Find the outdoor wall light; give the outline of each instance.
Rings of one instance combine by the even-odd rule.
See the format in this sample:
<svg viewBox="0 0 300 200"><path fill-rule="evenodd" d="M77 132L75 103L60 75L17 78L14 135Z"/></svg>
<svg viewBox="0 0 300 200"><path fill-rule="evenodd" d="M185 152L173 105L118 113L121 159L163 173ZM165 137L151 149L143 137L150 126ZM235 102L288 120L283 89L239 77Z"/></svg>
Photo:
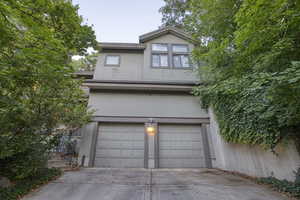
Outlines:
<svg viewBox="0 0 300 200"><path fill-rule="evenodd" d="M156 123L154 123L152 119L148 120L151 122L145 124L145 128L146 132L148 135L149 136L155 136L157 131L157 128Z"/></svg>
<svg viewBox="0 0 300 200"><path fill-rule="evenodd" d="M153 126L148 126L147 128L146 126L146 131L149 136L154 136L156 132L155 129L155 127Z"/></svg>

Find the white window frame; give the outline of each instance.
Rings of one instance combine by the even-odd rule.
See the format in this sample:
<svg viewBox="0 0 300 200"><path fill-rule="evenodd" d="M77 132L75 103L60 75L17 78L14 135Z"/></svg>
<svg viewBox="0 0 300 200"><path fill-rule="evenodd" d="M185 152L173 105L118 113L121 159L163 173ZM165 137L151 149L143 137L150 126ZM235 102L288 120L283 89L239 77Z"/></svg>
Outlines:
<svg viewBox="0 0 300 200"><path fill-rule="evenodd" d="M121 56L120 55L116 55L108 54L110 55L106 55L105 58L104 66L112 66L119 67L121 62ZM109 56L114 57L118 57L118 64L108 64L107 61L108 57L111 57Z"/></svg>
<svg viewBox="0 0 300 200"><path fill-rule="evenodd" d="M169 53L170 55L169 51L170 53L169 45L166 43L152 43L150 44L151 52L151 68L158 69L163 69L170 68L170 58ZM154 51L152 47L154 47L152 46L156 44L163 45L165 45L167 47L167 51ZM167 60L168 64L167 66L161 66L161 57L163 55L167 56ZM153 63L153 55L158 55L159 57L159 64L160 66L154 66Z"/></svg>
<svg viewBox="0 0 300 200"><path fill-rule="evenodd" d="M181 69L186 70L191 69L193 68L192 63L190 57L189 45L187 44L172 44L171 47L171 58L173 69ZM188 58L189 63L189 67L183 67L182 62L182 61L181 57L180 58L180 65L181 65L180 67L176 67L174 63L174 56L182 56L187 56ZM185 46L187 48L187 52L174 52L173 49L174 46Z"/></svg>

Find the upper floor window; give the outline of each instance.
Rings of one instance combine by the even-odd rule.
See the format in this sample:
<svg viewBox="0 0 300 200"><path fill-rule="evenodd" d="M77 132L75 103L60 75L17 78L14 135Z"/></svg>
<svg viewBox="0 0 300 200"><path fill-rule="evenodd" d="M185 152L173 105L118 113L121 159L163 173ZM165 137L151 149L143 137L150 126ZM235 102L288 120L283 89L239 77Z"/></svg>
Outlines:
<svg viewBox="0 0 300 200"><path fill-rule="evenodd" d="M155 51L168 52L168 45L166 44L152 44L152 51Z"/></svg>
<svg viewBox="0 0 300 200"><path fill-rule="evenodd" d="M190 65L189 56L187 55L173 55L173 62L174 68L188 68L192 67Z"/></svg>
<svg viewBox="0 0 300 200"><path fill-rule="evenodd" d="M159 68L165 68L169 67L169 57L168 44L152 44L151 48L152 52L151 58L152 62L152 67Z"/></svg>
<svg viewBox="0 0 300 200"><path fill-rule="evenodd" d="M120 56L118 55L107 55L105 58L105 65L108 66L119 66L120 64Z"/></svg>
<svg viewBox="0 0 300 200"><path fill-rule="evenodd" d="M191 68L191 65L189 55L189 50L188 45L182 44L173 44L172 47L172 55L173 67L176 68L183 68L181 69Z"/></svg>
<svg viewBox="0 0 300 200"><path fill-rule="evenodd" d="M175 44L173 45L172 46L172 51L176 53L188 53L188 45L180 44Z"/></svg>

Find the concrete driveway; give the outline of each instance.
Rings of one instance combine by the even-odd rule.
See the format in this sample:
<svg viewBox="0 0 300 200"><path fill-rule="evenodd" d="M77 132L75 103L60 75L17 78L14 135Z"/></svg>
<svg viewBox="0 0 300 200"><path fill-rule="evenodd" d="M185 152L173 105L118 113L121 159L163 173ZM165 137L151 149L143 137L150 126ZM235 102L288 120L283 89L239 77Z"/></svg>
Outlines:
<svg viewBox="0 0 300 200"><path fill-rule="evenodd" d="M23 200L283 200L287 198L280 194L272 191L266 187L254 183L246 179L215 170L202 169L192 170L161 170L133 169L83 169L79 171L67 172L59 179L43 187L39 190L25 197Z"/></svg>

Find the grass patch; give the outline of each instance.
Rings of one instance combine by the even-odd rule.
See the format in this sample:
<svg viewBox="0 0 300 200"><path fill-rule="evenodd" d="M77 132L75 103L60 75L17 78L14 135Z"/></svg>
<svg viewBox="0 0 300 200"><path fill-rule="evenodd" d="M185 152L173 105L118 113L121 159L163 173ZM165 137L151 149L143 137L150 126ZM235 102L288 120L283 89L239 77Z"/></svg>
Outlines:
<svg viewBox="0 0 300 200"><path fill-rule="evenodd" d="M41 169L33 176L28 177L24 179L16 181L14 185L8 188L0 188L0 199L3 200L15 200L19 199L33 190L44 184L48 183L48 182L53 180L60 176L62 173L59 169L53 168L50 169L46 168L45 169Z"/></svg>
<svg viewBox="0 0 300 200"><path fill-rule="evenodd" d="M260 178L257 180L259 184L260 183L270 185L271 187L280 192L283 192L293 197L295 197L298 199L300 199L300 183L296 183L290 182L286 180L280 180L273 177L269 177L267 178Z"/></svg>

